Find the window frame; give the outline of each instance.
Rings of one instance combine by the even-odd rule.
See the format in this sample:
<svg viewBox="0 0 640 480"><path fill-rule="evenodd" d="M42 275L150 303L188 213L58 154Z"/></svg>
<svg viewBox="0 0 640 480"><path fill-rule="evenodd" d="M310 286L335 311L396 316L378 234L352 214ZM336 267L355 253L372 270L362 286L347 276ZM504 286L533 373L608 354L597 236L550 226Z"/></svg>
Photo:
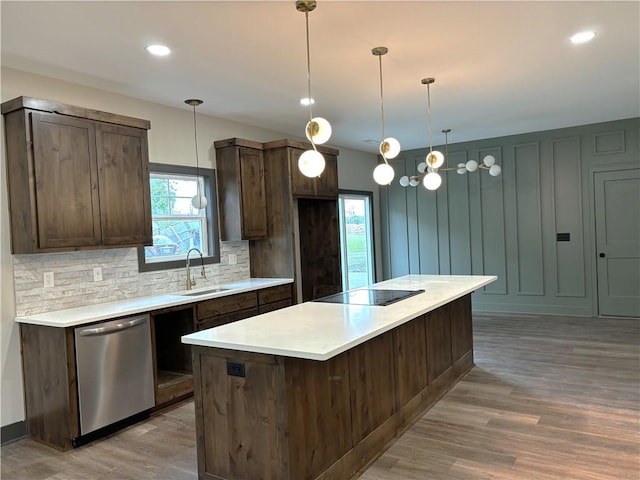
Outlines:
<svg viewBox="0 0 640 480"><path fill-rule="evenodd" d="M220 263L220 244L218 224L218 218L219 212L217 202L217 195L215 170L206 168L167 164L149 163L149 176L154 173L199 176L203 178L204 188L204 192L209 204L205 207L208 231L208 239L207 244L209 252L214 253L203 257L204 264L213 264ZM144 247L138 247L137 250L139 272L144 272L159 271L180 268L184 268L186 260L173 260L162 262L146 262ZM200 263L199 255L196 262Z"/></svg>
<svg viewBox="0 0 640 480"><path fill-rule="evenodd" d="M373 197L373 191L367 191L340 189L338 193L338 214L341 248L342 280L344 291L353 287L349 286L348 277L348 269L346 237L346 226L343 215L343 201L345 197L356 197L367 198L368 202L369 218L369 231L368 236L370 240L370 247L369 251L370 255L369 260L371 268L370 271L370 282L374 284L377 278L375 248L375 221Z"/></svg>

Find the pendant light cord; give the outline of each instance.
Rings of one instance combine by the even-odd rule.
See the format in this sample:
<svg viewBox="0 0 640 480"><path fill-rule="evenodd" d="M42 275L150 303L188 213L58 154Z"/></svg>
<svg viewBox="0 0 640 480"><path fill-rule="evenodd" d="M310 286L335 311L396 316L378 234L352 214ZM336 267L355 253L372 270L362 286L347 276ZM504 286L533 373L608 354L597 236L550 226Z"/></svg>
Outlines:
<svg viewBox="0 0 640 480"><path fill-rule="evenodd" d="M199 175L199 161L198 154L197 135L196 112L196 106L194 103L193 108L193 112L194 134L194 140L196 159L196 172L197 190L197 194L199 198L201 195L201 191Z"/></svg>
<svg viewBox="0 0 640 480"><path fill-rule="evenodd" d="M381 141L384 141L385 137L385 122L384 109L383 88L383 84L382 61L382 55L378 55L379 61L379 66L380 88L381 110L381 126L382 136Z"/></svg>
<svg viewBox="0 0 640 480"><path fill-rule="evenodd" d="M306 43L307 65L307 77L308 97L309 107L308 105L309 115L309 125L311 125L313 117L312 113L312 109L311 82L310 52L309 19L308 20L309 12L305 10L306 37ZM313 150L317 151L317 148L313 140L313 135L308 135L309 140L312 146Z"/></svg>
<svg viewBox="0 0 640 480"><path fill-rule="evenodd" d="M432 123L431 119L430 102L430 85L431 84L427 83L427 92L428 96L427 111L428 115L429 135L429 144L430 152L431 154L433 150L432 147Z"/></svg>

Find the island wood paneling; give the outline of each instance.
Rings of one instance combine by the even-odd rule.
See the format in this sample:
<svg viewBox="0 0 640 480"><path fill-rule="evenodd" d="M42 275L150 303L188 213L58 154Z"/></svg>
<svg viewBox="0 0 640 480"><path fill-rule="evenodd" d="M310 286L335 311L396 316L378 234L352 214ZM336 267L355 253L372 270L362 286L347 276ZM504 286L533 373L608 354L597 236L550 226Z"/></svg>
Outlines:
<svg viewBox="0 0 640 480"><path fill-rule="evenodd" d="M429 383L431 383L451 366L452 362L451 351L451 334L450 307L446 305L438 309L425 314L426 320L427 362Z"/></svg>
<svg viewBox="0 0 640 480"><path fill-rule="evenodd" d="M355 445L372 432L391 416L395 410L395 386L393 337L392 332L387 332L349 350L350 393L353 440Z"/></svg>
<svg viewBox="0 0 640 480"><path fill-rule="evenodd" d="M350 479L380 454L388 444L447 392L473 365L472 337L456 341L456 354L461 358L452 363L451 335L471 335L470 295L468 295L365 342L325 362L193 346L194 380L199 478L223 480L257 479L274 480L327 480ZM245 377L228 376L227 360L245 365ZM453 314L468 317L452 323L449 319ZM433 356L435 369L426 368Z"/></svg>
<svg viewBox="0 0 640 480"><path fill-rule="evenodd" d="M196 430L198 441L198 462L200 478L249 479L278 480L288 478L288 462L286 432L286 394L283 359L275 356L225 351L220 351L211 356L206 348L194 347L194 392L196 400ZM241 362L245 367L245 377L227 375L227 361Z"/></svg>
<svg viewBox="0 0 640 480"><path fill-rule="evenodd" d="M287 375L286 375L290 472L290 478L303 480L316 478L353 447L352 436L350 398L350 379L348 354L344 353L324 362L291 358L285 360Z"/></svg>
<svg viewBox="0 0 640 480"><path fill-rule="evenodd" d="M451 333L451 357L454 364L464 356L473 350L473 333L472 318L469 312L471 312L471 295L469 294L453 302L449 306L449 313Z"/></svg>
<svg viewBox="0 0 640 480"><path fill-rule="evenodd" d="M427 361L426 323L425 314L393 330L395 366L396 396L397 408L401 407L426 387L428 383Z"/></svg>

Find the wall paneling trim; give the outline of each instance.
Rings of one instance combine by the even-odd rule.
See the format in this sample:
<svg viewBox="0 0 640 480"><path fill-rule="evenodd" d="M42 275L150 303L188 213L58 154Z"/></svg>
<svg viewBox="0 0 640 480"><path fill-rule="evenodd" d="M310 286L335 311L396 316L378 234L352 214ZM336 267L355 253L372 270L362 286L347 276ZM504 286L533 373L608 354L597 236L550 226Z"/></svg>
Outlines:
<svg viewBox="0 0 640 480"><path fill-rule="evenodd" d="M598 316L597 282L594 277L596 255L595 248L592 176L594 171L604 169L624 170L640 167L640 117L609 122L448 145L447 167L472 159L479 160L491 153L502 167L502 176L492 178L485 169L459 176L454 171L442 172L443 184L436 192L426 191L423 186L402 188L397 182L401 175L416 173L416 164L427 154L427 148L406 151L392 163L397 175L392 185L380 187L382 231L386 233L382 261L384 279L411 273L432 274L474 274L497 275L499 280L473 294L473 306L476 311Z"/></svg>

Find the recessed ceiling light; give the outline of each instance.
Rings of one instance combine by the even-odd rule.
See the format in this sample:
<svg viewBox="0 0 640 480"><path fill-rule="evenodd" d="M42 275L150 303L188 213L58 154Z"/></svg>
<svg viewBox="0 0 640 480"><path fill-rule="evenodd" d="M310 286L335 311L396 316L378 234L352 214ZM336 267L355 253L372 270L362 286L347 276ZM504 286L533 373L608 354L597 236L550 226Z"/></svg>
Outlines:
<svg viewBox="0 0 640 480"><path fill-rule="evenodd" d="M596 36L596 32L592 31L585 31L577 33L570 37L570 41L574 44L578 44L585 43L590 41Z"/></svg>
<svg viewBox="0 0 640 480"><path fill-rule="evenodd" d="M154 45L149 45L145 47L147 51L148 52L153 55L158 56L165 56L170 55L171 51L167 46L158 44L152 44Z"/></svg>
<svg viewBox="0 0 640 480"><path fill-rule="evenodd" d="M306 106L313 105L315 102L316 101L312 98L305 97L300 99L300 104L304 106Z"/></svg>

